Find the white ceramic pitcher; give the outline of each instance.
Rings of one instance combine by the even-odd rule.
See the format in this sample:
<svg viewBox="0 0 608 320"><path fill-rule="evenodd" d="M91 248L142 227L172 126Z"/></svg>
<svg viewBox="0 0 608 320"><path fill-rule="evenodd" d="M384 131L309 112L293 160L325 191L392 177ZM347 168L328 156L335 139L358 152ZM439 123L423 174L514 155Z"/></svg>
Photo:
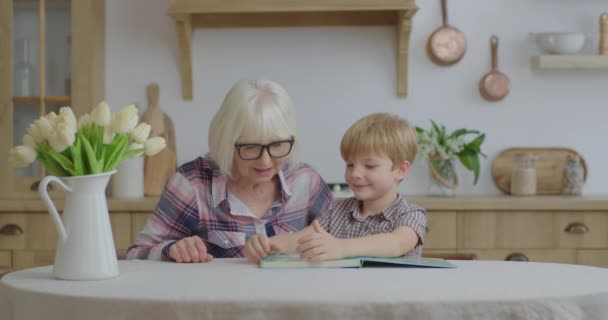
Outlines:
<svg viewBox="0 0 608 320"><path fill-rule="evenodd" d="M55 224L59 236L53 270L54 276L60 279L73 280L95 280L113 278L119 275L116 253L105 195L105 190L110 178L116 171L98 174L81 176L66 177L46 176L39 185L39 192ZM51 182L55 182L66 191L63 214L63 218L60 217L55 206L47 193L47 185Z"/></svg>

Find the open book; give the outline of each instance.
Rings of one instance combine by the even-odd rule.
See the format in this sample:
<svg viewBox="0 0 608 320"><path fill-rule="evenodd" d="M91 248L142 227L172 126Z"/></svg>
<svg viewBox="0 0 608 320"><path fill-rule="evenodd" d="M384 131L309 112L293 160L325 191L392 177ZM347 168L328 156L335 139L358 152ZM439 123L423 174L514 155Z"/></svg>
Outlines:
<svg viewBox="0 0 608 320"><path fill-rule="evenodd" d="M261 260L260 267L268 269L287 268L351 268L374 267L413 267L436 268L455 268L457 266L441 258L417 258L407 257L385 258L363 257L357 257L326 261L319 263L313 263L302 260L297 255L275 254L271 254Z"/></svg>

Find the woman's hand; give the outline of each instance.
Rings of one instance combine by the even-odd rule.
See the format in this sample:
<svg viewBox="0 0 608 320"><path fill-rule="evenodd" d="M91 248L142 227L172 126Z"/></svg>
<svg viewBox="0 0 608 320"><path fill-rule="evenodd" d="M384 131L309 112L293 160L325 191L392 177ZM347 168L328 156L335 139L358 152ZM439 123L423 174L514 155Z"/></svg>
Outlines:
<svg viewBox="0 0 608 320"><path fill-rule="evenodd" d="M246 258L250 261L254 263L258 263L262 258L267 256L271 252L278 252L283 253L287 252L288 242L287 244L289 235L283 234L275 236L269 238L264 234L255 234L248 240L243 253Z"/></svg>
<svg viewBox="0 0 608 320"><path fill-rule="evenodd" d="M179 263L193 263L208 262L212 260L213 256L207 252L207 248L203 241L200 237L196 236L192 236L190 237L184 238L174 243L169 249L169 257Z"/></svg>
<svg viewBox="0 0 608 320"><path fill-rule="evenodd" d="M300 253L301 258L310 262L319 262L329 260L340 259L344 257L343 249L341 245L340 239L337 239L322 229L317 220L314 220L312 225L315 232L301 237L298 241L298 245L296 248L296 252Z"/></svg>

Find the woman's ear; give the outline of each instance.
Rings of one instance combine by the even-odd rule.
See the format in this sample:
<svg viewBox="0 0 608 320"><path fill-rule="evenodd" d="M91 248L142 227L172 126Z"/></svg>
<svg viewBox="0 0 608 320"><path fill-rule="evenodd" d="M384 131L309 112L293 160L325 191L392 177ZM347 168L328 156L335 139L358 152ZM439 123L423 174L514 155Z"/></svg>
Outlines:
<svg viewBox="0 0 608 320"><path fill-rule="evenodd" d="M411 165L409 161L405 160L396 168L397 170L397 175L398 181L400 181L404 179L407 175L410 169Z"/></svg>

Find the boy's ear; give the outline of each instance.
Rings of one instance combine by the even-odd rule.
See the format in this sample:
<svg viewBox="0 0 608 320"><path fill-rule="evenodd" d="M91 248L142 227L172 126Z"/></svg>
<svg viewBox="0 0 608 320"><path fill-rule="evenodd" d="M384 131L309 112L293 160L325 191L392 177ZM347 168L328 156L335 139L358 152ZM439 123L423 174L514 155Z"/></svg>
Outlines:
<svg viewBox="0 0 608 320"><path fill-rule="evenodd" d="M404 179L407 175L411 167L411 165L409 161L405 160L398 166L397 171L398 169L398 180L400 181Z"/></svg>

